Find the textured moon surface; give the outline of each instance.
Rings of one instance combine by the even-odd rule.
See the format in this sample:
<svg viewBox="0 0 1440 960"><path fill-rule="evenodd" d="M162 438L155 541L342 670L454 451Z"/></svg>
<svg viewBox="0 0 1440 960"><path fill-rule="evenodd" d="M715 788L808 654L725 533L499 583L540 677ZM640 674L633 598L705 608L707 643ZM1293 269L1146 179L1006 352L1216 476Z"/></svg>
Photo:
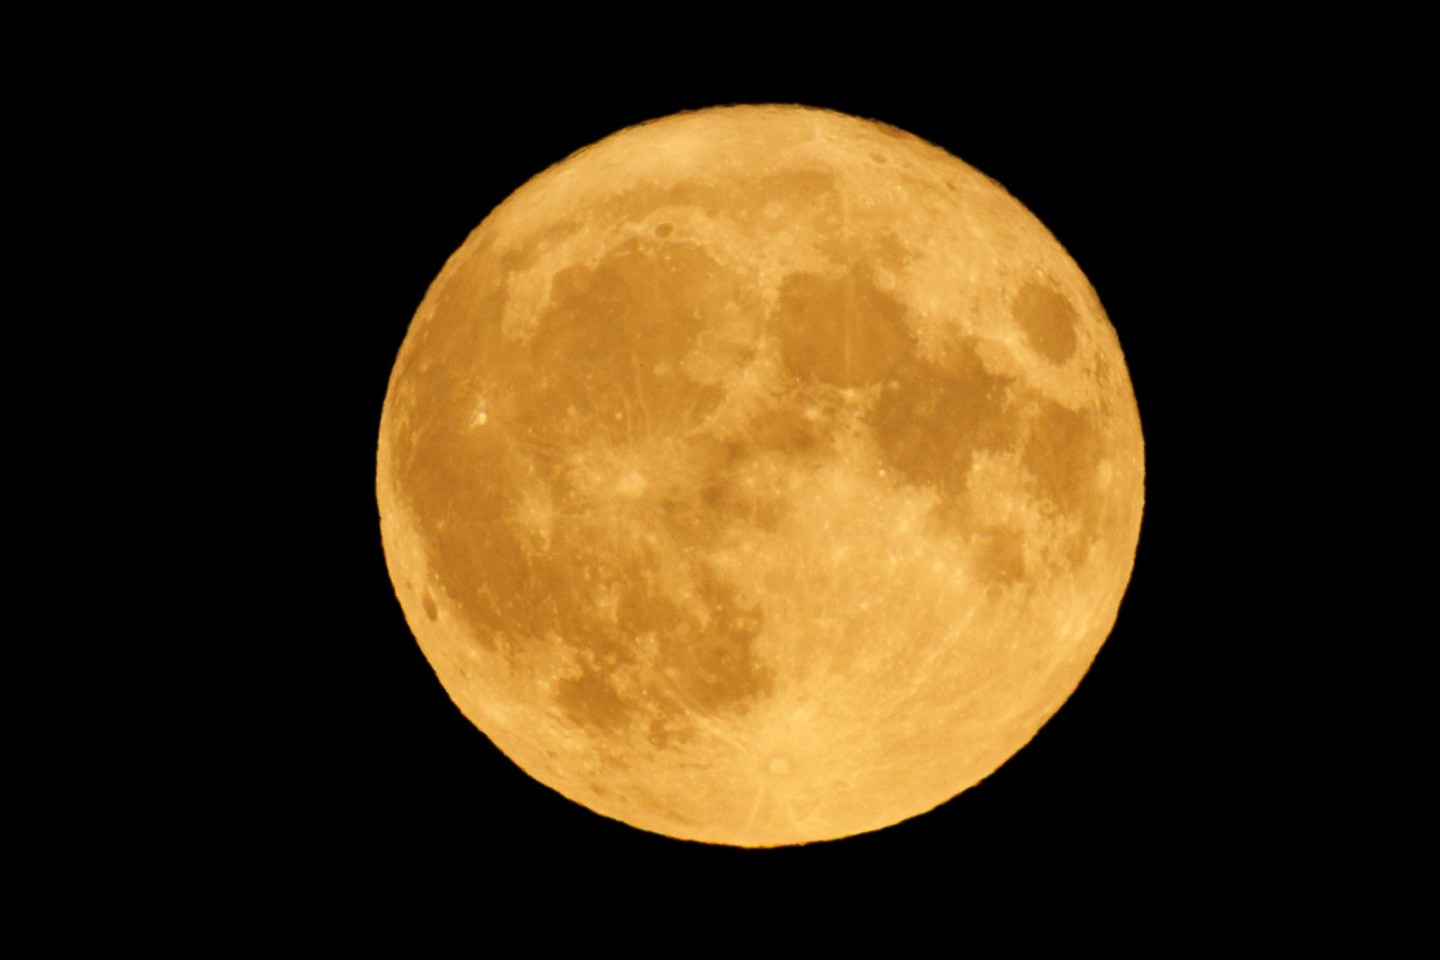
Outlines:
<svg viewBox="0 0 1440 960"><path fill-rule="evenodd" d="M599 813L671 837L744 846L795 844L876 830L932 809L988 776L1026 743L1076 688L1113 625L1134 562L1143 502L1143 446L1136 403L1118 339L1082 272L1040 222L998 184L937 147L884 124L802 107L750 106L685 113L622 131L535 176L488 216L447 263L413 319L390 380L379 437L377 489L386 559L408 622L444 687L466 716L530 776Z"/></svg>

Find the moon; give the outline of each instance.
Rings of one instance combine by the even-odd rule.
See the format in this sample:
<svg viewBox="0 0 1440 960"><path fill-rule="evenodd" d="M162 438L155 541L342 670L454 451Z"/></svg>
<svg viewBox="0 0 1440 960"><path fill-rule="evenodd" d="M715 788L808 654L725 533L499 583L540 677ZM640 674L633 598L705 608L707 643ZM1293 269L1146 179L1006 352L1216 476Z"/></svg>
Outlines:
<svg viewBox="0 0 1440 960"><path fill-rule="evenodd" d="M413 319L391 375L379 433L377 495L386 560L404 614L440 682L463 713L525 772L579 804L638 828L682 839L747 847L799 844L870 832L927 812L981 781L1023 747L1075 690L1114 624L1134 561L1143 505L1144 455L1139 415L1119 341L1086 277L1046 228L999 184L937 147L888 125L813 108L772 105L701 109L625 129L538 174L493 211L446 263Z"/></svg>

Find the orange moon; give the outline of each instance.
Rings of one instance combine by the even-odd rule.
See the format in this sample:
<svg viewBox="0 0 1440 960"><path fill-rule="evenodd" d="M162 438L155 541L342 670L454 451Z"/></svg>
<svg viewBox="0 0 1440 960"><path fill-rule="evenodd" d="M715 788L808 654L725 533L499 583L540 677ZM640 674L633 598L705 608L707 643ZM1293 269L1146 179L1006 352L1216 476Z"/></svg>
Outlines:
<svg viewBox="0 0 1440 960"><path fill-rule="evenodd" d="M749 847L797 844L869 832L926 812L982 780L1025 745L1076 688L1113 625L1133 566L1143 506L1144 441L1119 341L1086 277L1044 226L997 183L935 146L881 123L795 106L741 106L684 113L621 131L538 174L493 211L450 258L415 315L391 375L379 436L377 492L386 558L404 615L445 689L466 716L524 771L579 804L642 829L684 839Z"/></svg>

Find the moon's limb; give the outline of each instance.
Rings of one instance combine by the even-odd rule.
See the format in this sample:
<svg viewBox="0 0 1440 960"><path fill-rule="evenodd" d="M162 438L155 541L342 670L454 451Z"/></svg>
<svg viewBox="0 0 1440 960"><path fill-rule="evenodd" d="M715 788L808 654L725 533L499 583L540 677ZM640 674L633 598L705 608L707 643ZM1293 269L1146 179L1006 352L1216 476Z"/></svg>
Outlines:
<svg viewBox="0 0 1440 960"><path fill-rule="evenodd" d="M1143 496L1143 451L1136 406L1117 339L1084 276L1041 224L999 186L938 148L878 124L799 107L705 110L626 130L535 177L485 220L447 264L418 311L393 373L382 424L377 485L387 557L405 614L442 682L465 714L534 777L601 813L671 836L750 846L805 842L875 829L926 811L977 782L1025 744L1074 689L1112 626L1133 561Z"/></svg>

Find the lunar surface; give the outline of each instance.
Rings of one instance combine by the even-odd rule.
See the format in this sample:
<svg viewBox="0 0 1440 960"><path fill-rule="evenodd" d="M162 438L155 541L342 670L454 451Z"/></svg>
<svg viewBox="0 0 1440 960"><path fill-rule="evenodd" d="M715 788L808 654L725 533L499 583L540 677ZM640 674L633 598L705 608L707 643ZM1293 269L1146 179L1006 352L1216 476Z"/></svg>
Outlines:
<svg viewBox="0 0 1440 960"><path fill-rule="evenodd" d="M379 441L377 491L387 563L409 624L446 690L466 716L532 777L601 814L671 837L744 846L796 844L875 830L930 810L989 775L1027 742L1075 689L1113 625L1134 560L1143 502L1143 448L1135 399L1117 338L1083 273L1039 221L995 182L933 145L883 124L807 108L768 106L700 110L624 130L537 175L496 209L449 260L415 316L389 382Z"/></svg>

